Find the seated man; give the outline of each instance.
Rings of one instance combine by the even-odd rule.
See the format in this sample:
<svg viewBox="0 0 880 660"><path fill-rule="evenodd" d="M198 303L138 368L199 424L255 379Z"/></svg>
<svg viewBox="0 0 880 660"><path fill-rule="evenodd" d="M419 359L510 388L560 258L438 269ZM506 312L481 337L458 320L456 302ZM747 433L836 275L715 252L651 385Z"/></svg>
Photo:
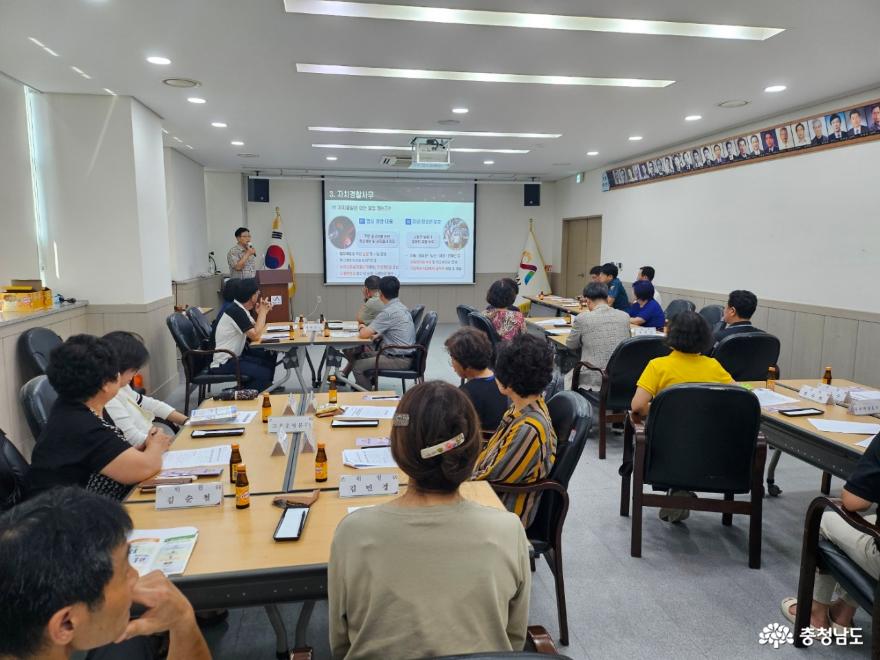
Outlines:
<svg viewBox="0 0 880 660"><path fill-rule="evenodd" d="M461 327L446 340L445 345L449 353L453 369L459 377L467 380L460 388L467 394L476 410L483 431L495 432L510 404L509 400L498 389L494 373L490 367L492 360L492 345L485 333L473 327Z"/></svg>
<svg viewBox="0 0 880 660"><path fill-rule="evenodd" d="M609 261L601 267L601 272L599 276L599 281L607 285L609 290L608 302L613 308L626 311L629 306L629 300L625 289L622 283L618 277L619 271L617 265Z"/></svg>
<svg viewBox="0 0 880 660"><path fill-rule="evenodd" d="M577 315L572 322L572 331L566 339L566 347L580 352L580 360L604 369L612 353L621 342L630 338L630 317L626 312L612 308L607 304L608 290L607 285L592 281L586 288L584 293L589 311ZM576 384L580 388L598 390L601 386L601 374L583 368L580 374L580 382Z"/></svg>
<svg viewBox="0 0 880 660"><path fill-rule="evenodd" d="M585 285L583 290L582 297L586 299L586 290L590 283L600 282L601 266L595 266L590 269L589 274L589 279Z"/></svg>
<svg viewBox="0 0 880 660"><path fill-rule="evenodd" d="M666 320L663 310L654 298L655 293L654 288L650 281L644 280L639 280L633 283L633 289L636 300L630 307L628 311L633 325L641 326L660 330L665 326Z"/></svg>
<svg viewBox="0 0 880 660"><path fill-rule="evenodd" d="M365 350L361 357L353 363L353 370L357 384L365 389L371 389L371 380L365 372L376 368L376 355L383 346L393 346L412 345L415 341L415 329L409 309L398 299L400 284L398 278L391 276L385 276L379 281L380 299L384 306L382 310L369 325L361 324L359 330L359 336L364 339L379 338L379 343L372 349ZM397 351L392 349L383 353L379 361L379 369L408 369L412 363L411 351Z"/></svg>
<svg viewBox="0 0 880 660"><path fill-rule="evenodd" d="M753 326L750 320L757 308L757 296L748 290L735 290L730 293L722 318L724 323L723 327L714 333L714 342L715 346L724 338L732 334L763 331Z"/></svg>
<svg viewBox="0 0 880 660"><path fill-rule="evenodd" d="M88 657L140 660L152 657L146 635L170 631L169 660L208 660L211 654L198 628L191 604L159 570L140 578L129 562L127 536L133 524L121 505L107 498L75 487L58 488L18 505L0 516L0 635L0 657L19 660L43 658L68 659L75 651L102 648ZM147 608L139 619L130 621L130 607L134 602Z"/></svg>
<svg viewBox="0 0 880 660"><path fill-rule="evenodd" d="M262 392L270 387L274 379L276 359L274 354L261 350L250 349L247 342L258 340L264 332L267 324L266 317L272 306L268 299L259 299L259 286L254 278L238 280L235 288L234 301L223 313L215 328L213 337L215 349L227 349L238 357L240 373L251 377L248 387ZM210 366L210 372L218 374L234 374L236 363L228 353L215 353ZM251 310L256 310L257 316L256 323L251 315Z"/></svg>
<svg viewBox="0 0 880 660"><path fill-rule="evenodd" d="M505 414L498 429L479 454L472 479L494 481L511 484L531 483L547 477L554 463L557 439L543 395L544 390L552 380L554 357L553 350L545 338L529 334L521 334L497 347L495 372L498 389L511 400L512 405ZM533 493L528 495L503 493L500 497L507 509L517 514L526 528L531 524L537 511L538 497Z"/></svg>
<svg viewBox="0 0 880 660"><path fill-rule="evenodd" d="M819 572L815 577L811 608L810 625L816 628L833 628L836 634L841 634L845 628L853 627L853 616L858 606L857 602L837 585L830 575ZM845 519L833 512L827 512L821 517L820 536L830 541L843 551L867 573L877 580L880 575L880 551L871 537L850 526ZM843 509L852 512L862 512L880 501L880 433L874 437L842 489L841 497ZM790 597L782 601L782 612L787 619L794 623L798 599ZM877 513L865 516L867 523L876 524ZM832 600L836 588L840 597L836 600Z"/></svg>
<svg viewBox="0 0 880 660"><path fill-rule="evenodd" d="M655 275L655 269L651 266L642 266L639 270L637 280L648 281L653 284L653 282ZM661 295L655 285L654 300L662 307L663 304Z"/></svg>
<svg viewBox="0 0 880 660"><path fill-rule="evenodd" d="M380 277L373 275L365 279L362 291L363 299L364 303L357 313L356 319L359 324L369 325L384 308L384 304L381 300L379 287L380 283Z"/></svg>

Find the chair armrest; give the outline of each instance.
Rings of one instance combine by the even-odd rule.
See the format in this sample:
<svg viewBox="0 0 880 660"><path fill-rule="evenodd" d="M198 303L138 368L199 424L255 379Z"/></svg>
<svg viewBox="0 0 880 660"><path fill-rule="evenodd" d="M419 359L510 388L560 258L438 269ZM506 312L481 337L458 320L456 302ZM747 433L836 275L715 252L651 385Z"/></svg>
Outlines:
<svg viewBox="0 0 880 660"><path fill-rule="evenodd" d="M390 345L381 347L376 354L376 363L375 367L378 373L379 367L379 359L386 351L393 350L407 350L416 351L416 353L422 353L427 354L427 349L421 345ZM407 357L415 357L414 355Z"/></svg>
<svg viewBox="0 0 880 660"><path fill-rule="evenodd" d="M549 632L543 626L537 625L532 625L527 628L526 650L534 650L537 654L558 655L558 651Z"/></svg>
<svg viewBox="0 0 880 660"><path fill-rule="evenodd" d="M192 359L188 356L197 355L213 355L217 353L224 353L228 354L235 364L235 373L237 385L241 386L241 380L239 356L238 356L232 351L228 349L213 349L209 350L193 349L186 352L187 360Z"/></svg>
<svg viewBox="0 0 880 660"><path fill-rule="evenodd" d="M519 484L510 484L499 482L489 482L491 486L496 492L516 493L525 493L540 492L548 490L556 491L567 500L568 496L566 488L556 481L548 479L542 479L531 483Z"/></svg>
<svg viewBox="0 0 880 660"><path fill-rule="evenodd" d="M880 525L874 524L869 522L858 513L849 511L844 508L841 499L837 498L831 498L824 496L819 496L812 501L808 510L808 517L818 511L831 510L842 518L845 522L858 531L862 533L871 536L875 541L880 541Z"/></svg>
<svg viewBox="0 0 880 660"><path fill-rule="evenodd" d="M608 375L606 370L596 366L586 361L579 361L574 369L572 380L572 390L577 390L579 384L579 380L581 369L583 368L600 373L602 382L601 386L603 390L607 388Z"/></svg>
<svg viewBox="0 0 880 660"><path fill-rule="evenodd" d="M289 660L313 660L313 651L312 647L298 647L290 650L289 656Z"/></svg>

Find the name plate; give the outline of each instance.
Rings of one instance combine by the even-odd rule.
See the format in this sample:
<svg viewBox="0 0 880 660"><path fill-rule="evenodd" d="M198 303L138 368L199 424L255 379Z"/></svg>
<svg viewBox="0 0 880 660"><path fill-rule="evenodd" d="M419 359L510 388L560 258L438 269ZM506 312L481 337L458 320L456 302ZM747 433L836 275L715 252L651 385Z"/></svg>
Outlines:
<svg viewBox="0 0 880 660"><path fill-rule="evenodd" d="M311 431L312 427L312 418L308 416L300 416L293 415L289 416L270 416L268 422L268 432L277 434L280 430L286 433L298 433Z"/></svg>
<svg viewBox="0 0 880 660"><path fill-rule="evenodd" d="M272 456L283 455L288 455L290 446L287 431L279 430L276 435L276 439L271 454Z"/></svg>
<svg viewBox="0 0 880 660"><path fill-rule="evenodd" d="M874 398L862 399L851 400L849 404L849 413L853 415L872 415L880 413L880 399Z"/></svg>
<svg viewBox="0 0 880 660"><path fill-rule="evenodd" d="M346 498L375 495L384 495L397 494L399 490L399 479L397 474L379 474L345 475L340 476L339 493L341 498Z"/></svg>
<svg viewBox="0 0 880 660"><path fill-rule="evenodd" d="M650 327L632 326L632 336L654 335L661 334L654 327Z"/></svg>
<svg viewBox="0 0 880 660"><path fill-rule="evenodd" d="M800 388L799 393L799 397L818 403L826 405L834 402L833 394L829 391L820 389L819 387L813 387L805 385Z"/></svg>
<svg viewBox="0 0 880 660"><path fill-rule="evenodd" d="M848 395L848 389L820 383L815 387L820 391L830 393L833 401L837 404L843 405Z"/></svg>
<svg viewBox="0 0 880 660"><path fill-rule="evenodd" d="M208 483L196 483L176 485L161 485L157 487L156 492L155 508L159 510L213 506L221 505L223 498L223 484L219 482L210 482Z"/></svg>
<svg viewBox="0 0 880 660"><path fill-rule="evenodd" d="M323 324L319 322L304 322L303 327L305 334L319 333L319 334L323 332Z"/></svg>

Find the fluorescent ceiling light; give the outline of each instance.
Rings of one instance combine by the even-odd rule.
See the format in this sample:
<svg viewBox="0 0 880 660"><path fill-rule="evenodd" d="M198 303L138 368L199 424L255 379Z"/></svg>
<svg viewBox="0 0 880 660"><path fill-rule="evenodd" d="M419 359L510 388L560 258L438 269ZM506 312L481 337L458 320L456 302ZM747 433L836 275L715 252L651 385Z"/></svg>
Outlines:
<svg viewBox="0 0 880 660"><path fill-rule="evenodd" d="M46 46L40 41L33 37L27 37L29 38L27 39L36 45L42 48L46 48Z"/></svg>
<svg viewBox="0 0 880 660"><path fill-rule="evenodd" d="M364 150L399 151L412 151L412 146L363 145L333 144L312 144L312 148L341 149ZM460 153L487 153L510 154L526 154L531 151L527 149L501 149L479 148L451 148L450 151Z"/></svg>
<svg viewBox="0 0 880 660"><path fill-rule="evenodd" d="M172 139L177 142L180 143L184 142L179 138L175 136L172 136Z"/></svg>
<svg viewBox="0 0 880 660"><path fill-rule="evenodd" d="M167 134L166 135L169 133L168 130L167 130L163 128L162 130L163 134ZM105 91L107 91L106 88Z"/></svg>
<svg viewBox="0 0 880 660"><path fill-rule="evenodd" d="M285 0L285 10L289 13L295 13L377 19L465 25L603 32L724 39L765 40L785 30L778 28L631 19L607 18L579 16L427 7L339 1L305 0Z"/></svg>
<svg viewBox="0 0 880 660"><path fill-rule="evenodd" d="M701 120L703 116L699 115L689 115L685 117L685 121L689 121L689 122Z"/></svg>
<svg viewBox="0 0 880 660"><path fill-rule="evenodd" d="M191 145L187 144L183 145L188 149L193 150L193 147Z"/></svg>
<svg viewBox="0 0 880 660"><path fill-rule="evenodd" d="M91 76L79 68L75 66L71 66L70 68L79 75L85 79L91 79Z"/></svg>
<svg viewBox="0 0 880 660"><path fill-rule="evenodd" d="M55 57L59 57L59 54L50 48L44 46L44 50L49 54Z"/></svg>
<svg viewBox="0 0 880 660"><path fill-rule="evenodd" d="M631 141L639 141L643 139L643 137L641 136L630 136L628 139Z"/></svg>
<svg viewBox="0 0 880 660"><path fill-rule="evenodd" d="M593 86L660 88L669 86L676 81L626 78L612 78L548 75L533 75L459 71L410 69L296 63L298 73L413 79L531 84Z"/></svg>
<svg viewBox="0 0 880 660"><path fill-rule="evenodd" d="M784 91L787 87L785 85L781 85L777 84L778 85L772 85L765 88L764 91L770 93L776 93Z"/></svg>
<svg viewBox="0 0 880 660"><path fill-rule="evenodd" d="M452 108L452 112L455 114L467 114L469 111L469 109L464 107L455 107L457 108Z"/></svg>
<svg viewBox="0 0 880 660"><path fill-rule="evenodd" d="M485 165L491 165L495 164L495 161L493 160L484 160L483 163Z"/></svg>
<svg viewBox="0 0 880 660"><path fill-rule="evenodd" d="M165 57L157 56L151 56L146 58L146 61L152 64L159 65L167 65L171 64L171 60Z"/></svg>
<svg viewBox="0 0 880 660"><path fill-rule="evenodd" d="M595 156L599 154L599 152L597 151L588 151L587 154L587 156Z"/></svg>
<svg viewBox="0 0 880 660"><path fill-rule="evenodd" d="M113 96L117 96L117 93L112 90L108 88L103 88L103 92L104 91ZM167 131L163 129L163 132L167 134L168 133Z"/></svg>
<svg viewBox="0 0 880 660"><path fill-rule="evenodd" d="M187 101L194 104L202 104L206 103L206 100L202 98L198 97L188 97Z"/></svg>
<svg viewBox="0 0 880 660"><path fill-rule="evenodd" d="M334 156L326 156L326 160L329 161L337 161L338 159L338 157Z"/></svg>
<svg viewBox="0 0 880 660"><path fill-rule="evenodd" d="M558 139L563 134L549 133L520 133L477 131L456 131L429 129L404 129L382 128L356 128L321 126L310 126L307 130L317 132L354 133L381 134L395 134L424 136L429 135L451 137L501 137L535 139Z"/></svg>
<svg viewBox="0 0 880 660"><path fill-rule="evenodd" d="M244 142L239 140L234 140L230 142L231 145L236 146L244 146Z"/></svg>
<svg viewBox="0 0 880 660"><path fill-rule="evenodd" d="M212 122L211 125L216 128L227 128L227 124L223 122Z"/></svg>

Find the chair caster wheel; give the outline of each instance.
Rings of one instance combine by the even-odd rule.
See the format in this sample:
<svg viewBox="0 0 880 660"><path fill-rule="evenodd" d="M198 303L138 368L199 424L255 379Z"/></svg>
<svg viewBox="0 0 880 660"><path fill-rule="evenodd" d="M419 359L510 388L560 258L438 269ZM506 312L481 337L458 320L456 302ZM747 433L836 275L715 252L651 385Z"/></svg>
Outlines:
<svg viewBox="0 0 880 660"><path fill-rule="evenodd" d="M769 496L774 497L779 496L782 492L781 488L774 484L768 484L768 492Z"/></svg>

